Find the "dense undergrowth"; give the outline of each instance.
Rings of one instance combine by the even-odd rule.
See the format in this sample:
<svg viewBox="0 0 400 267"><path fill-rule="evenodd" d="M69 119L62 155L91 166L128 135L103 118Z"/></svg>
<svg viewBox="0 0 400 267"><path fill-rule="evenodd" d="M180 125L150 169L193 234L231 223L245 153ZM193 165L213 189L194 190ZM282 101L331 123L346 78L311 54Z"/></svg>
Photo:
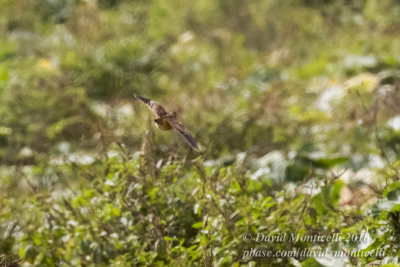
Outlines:
<svg viewBox="0 0 400 267"><path fill-rule="evenodd" d="M397 266L399 255L400 215L400 5L399 1L352 0L218 1L208 0L188 1L57 0L53 1L3 0L0 6L0 262L24 266L360 266L372 265ZM201 153L191 151L176 134L154 129L149 111L132 97L135 92L156 100L177 113L201 146ZM341 236L341 241L318 242L302 239L290 240L292 234L302 236ZM342 251L341 255L317 257L312 251ZM267 251L279 252L281 256L266 256ZM365 254L348 255L353 250ZM282 240L268 240L274 236Z"/></svg>

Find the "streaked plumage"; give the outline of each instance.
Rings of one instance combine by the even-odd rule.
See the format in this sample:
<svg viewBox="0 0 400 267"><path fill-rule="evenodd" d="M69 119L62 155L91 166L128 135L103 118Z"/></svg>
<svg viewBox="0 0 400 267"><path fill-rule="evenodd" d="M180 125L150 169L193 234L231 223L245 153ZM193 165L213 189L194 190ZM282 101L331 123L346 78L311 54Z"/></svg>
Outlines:
<svg viewBox="0 0 400 267"><path fill-rule="evenodd" d="M154 120L158 128L162 130L168 130L175 129L183 138L189 145L193 150L199 150L196 142L189 132L178 120L175 112L171 113L166 112L166 111L161 105L154 101L139 95L135 94L133 95L140 100L147 105L147 107L158 117Z"/></svg>

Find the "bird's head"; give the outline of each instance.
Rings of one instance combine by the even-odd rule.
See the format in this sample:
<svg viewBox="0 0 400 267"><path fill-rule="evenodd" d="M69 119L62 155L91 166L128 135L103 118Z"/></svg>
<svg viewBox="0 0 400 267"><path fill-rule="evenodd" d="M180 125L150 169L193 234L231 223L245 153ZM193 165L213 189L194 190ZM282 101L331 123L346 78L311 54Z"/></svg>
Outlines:
<svg viewBox="0 0 400 267"><path fill-rule="evenodd" d="M172 128L171 126L166 119L162 118L157 118L155 119L154 120L155 124L156 122L156 127L161 130L171 130Z"/></svg>
<svg viewBox="0 0 400 267"><path fill-rule="evenodd" d="M155 120L154 118L154 122L158 125L162 125L164 120L165 119L160 118L156 118Z"/></svg>

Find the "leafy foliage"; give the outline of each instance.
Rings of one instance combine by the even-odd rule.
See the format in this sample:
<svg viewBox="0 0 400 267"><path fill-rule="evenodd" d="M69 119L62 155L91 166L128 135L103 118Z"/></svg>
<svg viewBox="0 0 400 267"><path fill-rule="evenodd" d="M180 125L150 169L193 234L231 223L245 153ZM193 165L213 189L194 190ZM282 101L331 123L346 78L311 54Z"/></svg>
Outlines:
<svg viewBox="0 0 400 267"><path fill-rule="evenodd" d="M0 192L0 262L26 266L316 266L372 265L395 266L399 260L400 210L399 202L400 130L400 83L399 2L395 1L332 1L328 0L240 1L140 1L108 0L90 1L68 0L3 0L0 4ZM201 153L192 152L175 134L155 131L148 111L131 97L135 92L161 102L169 111L176 110L203 148ZM344 252L359 251L363 256L318 257L313 254L293 254L274 257L262 255L268 252L328 251ZM261 242L260 238L285 236L340 236L341 240L333 242L316 242L305 239Z"/></svg>

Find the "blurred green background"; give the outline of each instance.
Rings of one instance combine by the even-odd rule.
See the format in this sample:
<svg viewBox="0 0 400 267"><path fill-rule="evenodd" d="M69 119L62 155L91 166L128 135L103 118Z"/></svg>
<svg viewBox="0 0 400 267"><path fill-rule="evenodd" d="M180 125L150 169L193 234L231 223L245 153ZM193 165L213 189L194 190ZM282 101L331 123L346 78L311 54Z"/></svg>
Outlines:
<svg viewBox="0 0 400 267"><path fill-rule="evenodd" d="M400 208L400 1L348 0L263 0L134 1L112 0L0 0L0 260L23 266L362 266L368 264L395 266L399 260ZM202 153L194 153L176 134L154 130L152 115L143 104L134 100L133 93L141 94L164 105L168 111L176 111L201 146ZM372 252L383 248L386 255L336 258L244 256L252 247L261 250L281 250L322 249ZM292 233L329 235L333 231L340 233L345 240L331 243L296 242L262 243L242 241L243 235ZM367 237L368 242L357 242L359 236Z"/></svg>

